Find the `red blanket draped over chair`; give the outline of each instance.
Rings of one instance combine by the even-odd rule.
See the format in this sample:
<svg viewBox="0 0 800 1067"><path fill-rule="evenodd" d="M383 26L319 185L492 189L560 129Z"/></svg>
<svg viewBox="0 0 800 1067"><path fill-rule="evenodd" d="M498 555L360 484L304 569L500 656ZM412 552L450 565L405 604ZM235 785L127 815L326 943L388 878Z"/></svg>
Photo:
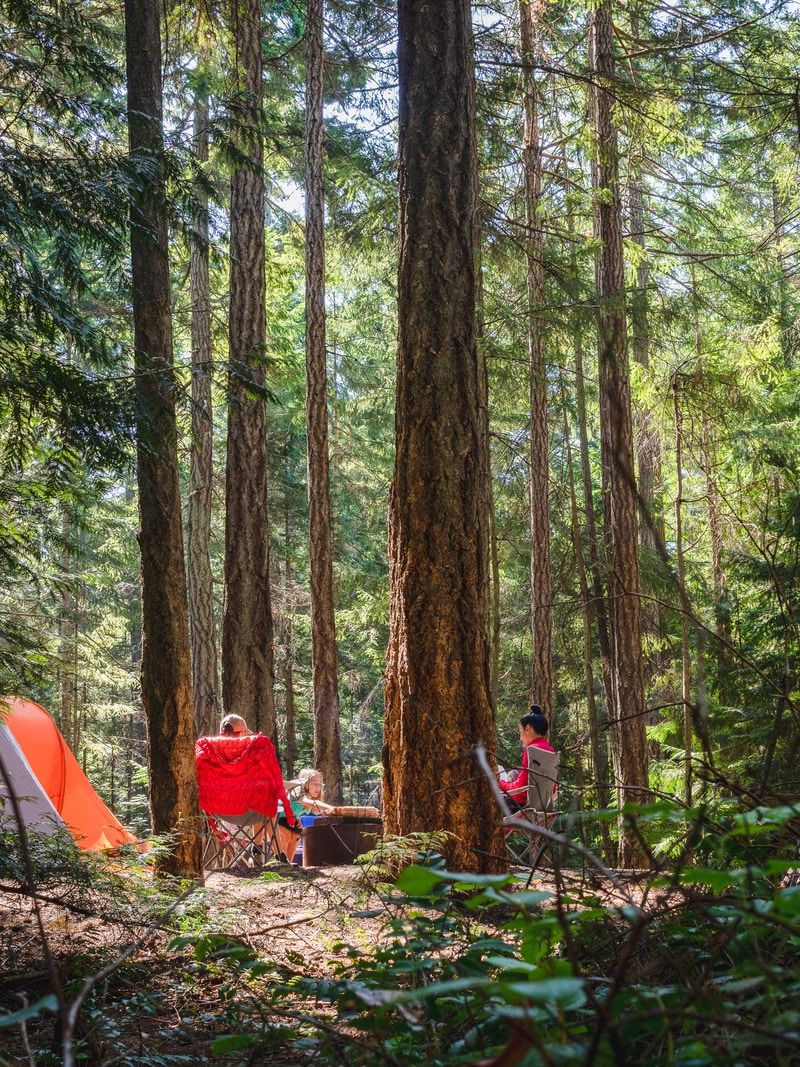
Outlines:
<svg viewBox="0 0 800 1067"><path fill-rule="evenodd" d="M269 818L276 817L278 801L282 801L287 817L291 819L291 810L285 791L281 770L271 740L263 734L241 736L205 737L198 739L195 750L200 809L209 814L219 816L241 816L250 810Z"/></svg>

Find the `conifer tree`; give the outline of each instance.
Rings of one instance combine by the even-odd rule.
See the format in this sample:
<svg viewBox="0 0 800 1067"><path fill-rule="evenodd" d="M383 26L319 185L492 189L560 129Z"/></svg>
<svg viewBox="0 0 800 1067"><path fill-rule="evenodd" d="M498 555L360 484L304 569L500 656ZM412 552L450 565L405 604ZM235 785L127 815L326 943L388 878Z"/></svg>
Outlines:
<svg viewBox="0 0 800 1067"><path fill-rule="evenodd" d="M311 578L311 608L315 765L324 775L326 800L334 804L342 802L342 772L339 715L338 665L333 570L333 546L328 444L328 398L325 299L325 209L323 171L324 132L323 105L324 101L323 0L308 0L306 25L307 43L306 112L306 238L305 253L306 299L306 409L308 452L309 549Z"/></svg>
<svg viewBox="0 0 800 1067"><path fill-rule="evenodd" d="M222 679L224 712L240 714L253 727L275 738L276 724L274 698L274 633L270 581L265 389L265 278L261 6L258 0L231 0L230 17L235 49L234 66L235 91L232 99L233 145L234 158L230 184L230 273L228 415L226 471L225 596L222 635Z"/></svg>
<svg viewBox="0 0 800 1067"><path fill-rule="evenodd" d="M604 536L607 568L613 697L611 739L619 804L645 801L648 787L648 754L645 733L636 485L634 475L621 207L619 188L617 133L612 109L614 69L613 28L610 0L603 0L590 14L589 48L596 155L593 172L597 234L600 244L596 262L596 279L599 308L598 316L601 446L604 507ZM620 822L619 865L632 867L642 860L638 842Z"/></svg>
<svg viewBox="0 0 800 1067"><path fill-rule="evenodd" d="M502 844L495 802L471 759L473 746L480 741L493 747L494 725L490 695L487 623L487 546L482 454L481 386L476 341L476 220L477 202L472 35L469 0L446 0L438 5L400 0L398 53L400 82L398 334L396 413L396 457L389 516L390 588L390 633L387 659L383 759L384 827L391 833L445 829L456 835L447 856L457 867L487 870L501 864Z"/></svg>
<svg viewBox="0 0 800 1067"><path fill-rule="evenodd" d="M131 212L131 250L135 372L137 405L137 463L142 589L142 637L141 686L147 729L152 827L156 834L177 833L175 848L157 863L163 870L180 875L199 875L202 871L194 756L194 722L186 588L177 459L177 434L173 372L172 329L163 154L160 0L125 0L125 22L130 156L139 174Z"/></svg>

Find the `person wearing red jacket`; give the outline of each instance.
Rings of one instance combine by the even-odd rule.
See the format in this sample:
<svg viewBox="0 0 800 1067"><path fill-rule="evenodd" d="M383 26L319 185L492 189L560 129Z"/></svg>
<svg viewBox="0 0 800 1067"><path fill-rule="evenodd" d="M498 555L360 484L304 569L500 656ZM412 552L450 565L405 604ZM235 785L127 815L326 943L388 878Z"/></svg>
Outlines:
<svg viewBox="0 0 800 1067"><path fill-rule="evenodd" d="M500 779L498 784L506 796L512 813L526 806L527 802L528 772L528 752L530 747L540 748L550 752L555 751L546 739L549 727L548 721L541 708L534 703L527 714L521 717L519 727L519 736L523 749L521 767L517 773L506 780Z"/></svg>

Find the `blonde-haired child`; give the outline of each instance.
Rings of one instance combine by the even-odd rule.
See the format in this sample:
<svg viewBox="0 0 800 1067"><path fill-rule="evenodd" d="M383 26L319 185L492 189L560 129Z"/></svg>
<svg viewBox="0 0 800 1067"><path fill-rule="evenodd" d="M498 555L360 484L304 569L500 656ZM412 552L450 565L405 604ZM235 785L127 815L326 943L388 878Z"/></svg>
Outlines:
<svg viewBox="0 0 800 1067"><path fill-rule="evenodd" d="M319 770L312 768L303 768L296 778L286 783L288 797L293 816L298 822L303 814L332 814L336 809L321 800L323 785L323 775ZM278 834L280 850L291 863L301 835L289 826L286 812L278 816Z"/></svg>

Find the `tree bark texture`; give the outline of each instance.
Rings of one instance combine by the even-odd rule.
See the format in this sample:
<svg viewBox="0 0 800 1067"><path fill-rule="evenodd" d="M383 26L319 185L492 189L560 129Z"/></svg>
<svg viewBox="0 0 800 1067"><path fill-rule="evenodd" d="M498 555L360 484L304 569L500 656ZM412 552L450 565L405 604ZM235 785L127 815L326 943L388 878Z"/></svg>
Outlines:
<svg viewBox="0 0 800 1067"><path fill-rule="evenodd" d="M475 221L475 238L478 261L476 272L476 321L480 392L479 408L483 466L482 483L485 496L483 508L487 517L486 546L488 565L487 598L489 649L490 698L493 716L496 716L499 680L500 634L500 572L498 552L495 504L493 486L490 428L490 393L487 356L485 342L483 272L481 250L482 238L480 212L476 210ZM477 169L477 155L473 166Z"/></svg>
<svg viewBox="0 0 800 1067"><path fill-rule="evenodd" d="M307 0L306 36L307 40L305 199L306 217L305 267L306 291L306 404L308 483L314 736L315 765L324 775L326 802L337 804L343 800L338 672L333 564L328 428L328 395L325 296L325 239L323 157L324 146L323 89L324 62L323 47L323 0Z"/></svg>
<svg viewBox="0 0 800 1067"><path fill-rule="evenodd" d="M722 701L733 701L735 697L730 688L730 678L733 665L729 647L731 639L731 608L726 575L723 564L723 549L724 541L721 502L716 480L716 447L709 415L704 411L701 417L701 459L705 482L711 557L711 567L714 596L715 631L721 640L715 643L715 655L717 666L717 688ZM700 314L700 297L694 267L691 272L695 336L695 353L696 359L694 377L695 384L702 395L705 385L704 376L703 337Z"/></svg>
<svg viewBox="0 0 800 1067"><path fill-rule="evenodd" d="M285 699L284 748L283 754L285 770L287 779L294 777L297 752L295 713L294 675L294 633L293 624L294 602L292 587L291 548L292 543L288 492L284 502L284 586L282 622L283 628L283 679ZM286 483L288 487L289 482L287 461ZM290 445L287 441L287 460Z"/></svg>
<svg viewBox="0 0 800 1067"><path fill-rule="evenodd" d="M65 507L62 513L62 583L61 595L59 673L61 704L60 727L68 745L73 749L77 738L78 714L78 607L72 571L74 563L70 541L72 533L69 510Z"/></svg>
<svg viewBox="0 0 800 1067"><path fill-rule="evenodd" d="M497 805L471 754L478 740L494 749L495 725L491 706L487 625L487 549L483 455L480 370L476 344L476 250L477 174L475 147L473 49L469 0L399 0L399 53L400 89L399 188L398 351L395 466L389 513L390 627L385 698L384 767L384 826L389 833L448 829L456 836L446 851L449 864L484 871L505 865Z"/></svg>
<svg viewBox="0 0 800 1067"><path fill-rule="evenodd" d="M213 415L211 385L212 358L208 239L209 235L208 197L199 182L195 189L196 207L190 253L192 388L192 417L190 487L187 515L188 588L194 701L196 731L199 736L214 733L219 723L221 704L218 677L217 639L214 610L213 581L209 552L212 506L213 470ZM194 124L194 150L197 164L208 161L208 92L202 85L195 97ZM201 72L208 61L208 44L203 40L200 49Z"/></svg>
<svg viewBox="0 0 800 1067"><path fill-rule="evenodd" d="M608 790L608 757L605 732L601 733L601 726L595 694L595 683L593 662L592 619L591 599L585 562L573 466L572 450L565 394L563 400L564 437L570 497L570 510L571 528L580 595L583 603L583 662L595 800L599 808L607 808L609 803ZM603 821L600 826L604 853L607 858L611 857L613 850L608 822Z"/></svg>
<svg viewBox="0 0 800 1067"><path fill-rule="evenodd" d="M773 236L777 270L778 298L778 323L780 338L780 349L783 360L787 367L791 366L793 356L797 346L796 339L797 330L792 323L790 296L790 272L788 268L785 239L785 220L789 210L782 196L777 182L773 180L772 189Z"/></svg>
<svg viewBox="0 0 800 1067"><path fill-rule="evenodd" d="M583 507L585 519L585 541L588 555L587 574L591 595L587 606L595 623L601 662L605 708L611 710L614 704L610 639L601 565L601 552L596 520L589 443L582 324L577 308L572 318L572 337L575 374L575 393ZM570 260L573 278L578 276L577 256L575 250L575 222L569 199L570 187L566 143L556 112L557 130L562 143L561 166L565 198L567 206L566 214L567 228L570 241ZM603 730L608 730L607 716L603 714L598 720Z"/></svg>
<svg viewBox="0 0 800 1067"><path fill-rule="evenodd" d="M677 373L673 378L673 393L676 477L677 492L675 502L675 531L677 575L681 596L681 693L684 734L684 800L688 808L692 803L692 730L690 638L689 633L689 605L686 593L686 573L683 526L683 504L684 496L683 473L683 416L680 393L680 378Z"/></svg>
<svg viewBox="0 0 800 1067"><path fill-rule="evenodd" d="M647 256L645 230L646 200L642 161L643 152L640 134L632 137L628 186L631 239L640 249L636 270L636 282L631 291L629 304L633 359L644 368L650 368L650 313L648 289L650 280L650 266ZM662 493L662 452L661 441L651 413L642 407L635 411L636 474L642 519L640 526L640 540L642 547L655 555L658 551L658 542L663 543L665 538ZM660 612L657 606L653 606L653 611L645 608L645 629L660 633L662 629ZM640 37L638 8L635 3L630 13L631 31L636 40Z"/></svg>
<svg viewBox="0 0 800 1067"><path fill-rule="evenodd" d="M654 561L665 538L662 492L662 451L661 440L651 412L639 404L634 412L635 426L636 473L640 513L640 544ZM629 185L631 238L640 248L640 257L636 267L636 282L629 300L632 335L632 352L634 360L646 369L650 363L650 333L648 287L649 283L649 265L646 257L644 184L639 160L631 160ZM643 633L650 647L645 663L647 676L652 677L658 670L662 660L657 647L663 643L663 612L659 605L651 602L644 604L642 614Z"/></svg>
<svg viewBox="0 0 800 1067"><path fill-rule="evenodd" d="M137 475L139 503L142 592L142 697L147 725L152 823L155 833L177 832L173 852L156 862L160 868L179 875L200 875L202 870L194 757L195 740L186 587L177 460L177 434L172 356L172 332L163 156L160 14L160 0L125 0L125 23L130 157L137 163L149 165L133 198L131 224L132 292L137 410Z"/></svg>
<svg viewBox="0 0 800 1067"><path fill-rule="evenodd" d="M552 629L550 555L548 391L543 313L545 282L543 255L544 239L542 220L542 149L539 112L539 89L536 81L535 66L539 50L539 23L543 13L543 0L520 0L519 11L523 74L524 133L522 155L525 194L528 350L530 382L530 472L532 700L543 708L549 719L552 713L553 680L552 667Z"/></svg>
<svg viewBox="0 0 800 1067"><path fill-rule="evenodd" d="M602 476L604 503L604 534L608 575L609 610L614 696L612 731L614 767L619 804L645 801L648 791L648 755L645 731L637 509L637 495L634 474L621 212L619 192L617 135L612 111L614 70L612 17L609 0L603 0L590 16L590 62L596 155L594 173L597 233L600 243L596 267L598 300L599 366ZM620 824L620 866L628 866L642 860L635 838Z"/></svg>
<svg viewBox="0 0 800 1067"><path fill-rule="evenodd" d="M265 387L265 278L261 28L259 0L232 0L232 18L236 52L235 71L236 82L234 143L245 159L233 166L230 188L229 394L226 476L225 593L222 635L222 678L224 711L242 715L250 725L275 739L274 672L274 633L270 584Z"/></svg>

